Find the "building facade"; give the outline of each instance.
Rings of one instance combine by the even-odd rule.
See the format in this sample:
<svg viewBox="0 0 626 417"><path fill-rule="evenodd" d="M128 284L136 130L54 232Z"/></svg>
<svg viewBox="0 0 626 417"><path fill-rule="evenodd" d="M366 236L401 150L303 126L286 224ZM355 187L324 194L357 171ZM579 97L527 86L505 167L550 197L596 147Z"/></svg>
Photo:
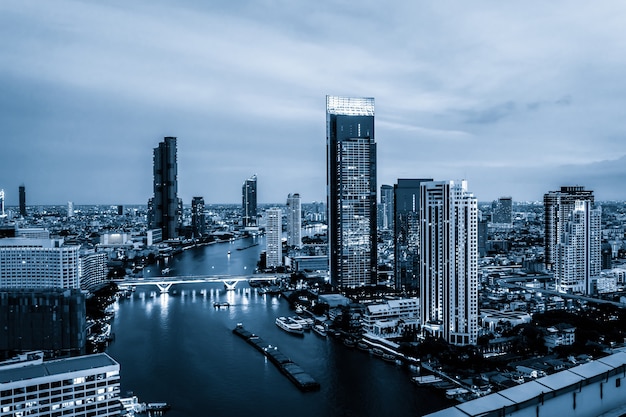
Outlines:
<svg viewBox="0 0 626 417"><path fill-rule="evenodd" d="M257 177L256 174L245 180L242 186L242 221L244 227L257 227Z"/></svg>
<svg viewBox="0 0 626 417"><path fill-rule="evenodd" d="M331 283L339 287L355 287L375 284L377 276L377 222L376 147L374 132L374 99L326 96L327 151L327 193L329 249L329 270Z"/></svg>
<svg viewBox="0 0 626 417"><path fill-rule="evenodd" d="M591 201L578 200L564 225L561 226L562 234L556 246L556 251L554 259L554 275L557 290L568 293L579 293L588 294L593 292L592 283L600 276L601 266L601 209L592 209Z"/></svg>
<svg viewBox="0 0 626 417"><path fill-rule="evenodd" d="M203 197L193 197L192 202L191 209L191 213L192 233L194 238L198 238L203 236L206 232L206 222L204 210L205 205Z"/></svg>
<svg viewBox="0 0 626 417"><path fill-rule="evenodd" d="M398 179L394 187L394 270L395 288L399 290L417 290L419 286L419 269L420 225L419 219L420 205L420 185L424 182L432 181L432 179Z"/></svg>
<svg viewBox="0 0 626 417"><path fill-rule="evenodd" d="M0 363L0 416L84 416L119 416L121 411L120 394L120 365L105 353L43 362L39 351L24 355L24 360Z"/></svg>
<svg viewBox="0 0 626 417"><path fill-rule="evenodd" d="M545 237L545 263L547 268L552 271L555 261L557 246L560 242L563 235L563 231L572 211L574 210L576 201L588 201L594 203L593 191L589 190L585 190L583 186L562 186L559 191L553 191L549 192L544 195Z"/></svg>
<svg viewBox="0 0 626 417"><path fill-rule="evenodd" d="M494 223L504 224L508 224L512 223L512 214L513 216L512 207L512 197L500 197L498 200L493 202L492 206L493 210L492 221Z"/></svg>
<svg viewBox="0 0 626 417"><path fill-rule="evenodd" d="M478 268L477 233L478 215L477 200L467 189L467 181L434 181L421 184L420 209L420 222L421 226L420 241L420 293L421 311L420 318L423 328L436 337L442 337L451 344L462 345L475 344L478 336Z"/></svg>
<svg viewBox="0 0 626 417"><path fill-rule="evenodd" d="M53 288L76 289L80 288L79 253L80 246L65 246L62 240L9 238L0 239L0 288L9 289L36 288Z"/></svg>
<svg viewBox="0 0 626 417"><path fill-rule="evenodd" d="M80 255L79 264L80 288L85 291L93 292L107 285L109 281L107 278L108 270L107 265L108 255L104 252L94 252Z"/></svg>
<svg viewBox="0 0 626 417"><path fill-rule="evenodd" d="M177 193L177 137L165 137L163 141L157 147L153 149L153 189L154 195L149 205L152 211L148 218L151 220L149 227L154 228L162 229L163 239L174 239L178 237L178 232L182 219L182 213L180 210L181 201L180 203Z"/></svg>
<svg viewBox="0 0 626 417"><path fill-rule="evenodd" d="M379 213L378 214L380 220L379 223L379 227L383 230L393 230L393 224L394 216L393 218L394 208L394 187L389 185L382 185L380 189L381 194L380 199Z"/></svg>
<svg viewBox="0 0 626 417"><path fill-rule="evenodd" d="M282 254L282 210L277 208L267 209L265 213L266 215L266 267L275 267L283 265Z"/></svg>
<svg viewBox="0 0 626 417"><path fill-rule="evenodd" d="M298 193L290 194L289 193L286 204L287 244L290 247L301 248L302 246L301 232L302 224L302 213L300 196Z"/></svg>
<svg viewBox="0 0 626 417"><path fill-rule="evenodd" d="M25 217L27 216L26 205L26 196L25 187L26 186L23 185L19 186L19 206L20 216Z"/></svg>

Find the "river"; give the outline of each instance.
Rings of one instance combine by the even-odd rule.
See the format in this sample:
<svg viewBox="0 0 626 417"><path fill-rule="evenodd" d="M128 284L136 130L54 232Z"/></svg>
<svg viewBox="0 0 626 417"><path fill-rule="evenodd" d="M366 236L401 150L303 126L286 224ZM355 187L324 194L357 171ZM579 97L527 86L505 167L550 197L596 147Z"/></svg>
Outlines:
<svg viewBox="0 0 626 417"><path fill-rule="evenodd" d="M175 284L168 294L160 294L155 286L139 286L130 298L123 298L114 305L116 313L111 325L116 338L107 349L107 353L120 363L122 396L131 390L142 402L168 402L172 407L166 417L191 416L381 416L420 416L446 407L451 403L438 394L410 383L411 370L380 360L363 351L349 348L332 338L323 338L313 332L307 332L304 337L291 336L274 325L274 317L294 314L283 298L263 294L241 282L234 291L225 291L222 284ZM190 249L172 258L167 264L173 276L221 274L248 275L254 271L259 254L264 247L264 237L258 237ZM261 354L232 332L237 323L243 323L246 328L276 346L321 384L320 391L303 393ZM215 309L213 302L229 301L230 308ZM146 270L146 275L157 275L161 267L154 265ZM259 245L240 250L255 243Z"/></svg>

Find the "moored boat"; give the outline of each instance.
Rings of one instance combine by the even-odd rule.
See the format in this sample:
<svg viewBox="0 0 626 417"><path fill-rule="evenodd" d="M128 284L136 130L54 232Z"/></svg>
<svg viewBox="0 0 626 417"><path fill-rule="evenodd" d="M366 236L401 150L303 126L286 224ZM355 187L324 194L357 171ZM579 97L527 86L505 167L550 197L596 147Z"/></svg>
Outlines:
<svg viewBox="0 0 626 417"><path fill-rule="evenodd" d="M313 331L319 335L323 337L325 337L327 336L327 332L325 326L320 324L318 324L313 326Z"/></svg>
<svg viewBox="0 0 626 417"><path fill-rule="evenodd" d="M292 321L285 317L277 317L275 321L276 325L283 330L289 333L299 335L303 335L304 331L303 326L299 324Z"/></svg>

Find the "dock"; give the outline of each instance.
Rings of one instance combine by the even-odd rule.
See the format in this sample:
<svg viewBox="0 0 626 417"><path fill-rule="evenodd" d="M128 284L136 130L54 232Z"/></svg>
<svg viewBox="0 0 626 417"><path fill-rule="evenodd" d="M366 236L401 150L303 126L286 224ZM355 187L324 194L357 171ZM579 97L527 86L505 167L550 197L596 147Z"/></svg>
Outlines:
<svg viewBox="0 0 626 417"><path fill-rule="evenodd" d="M232 332L242 338L265 356L302 391L314 391L320 389L320 384L299 366L278 350L276 346L271 345L258 336L248 331L240 323Z"/></svg>

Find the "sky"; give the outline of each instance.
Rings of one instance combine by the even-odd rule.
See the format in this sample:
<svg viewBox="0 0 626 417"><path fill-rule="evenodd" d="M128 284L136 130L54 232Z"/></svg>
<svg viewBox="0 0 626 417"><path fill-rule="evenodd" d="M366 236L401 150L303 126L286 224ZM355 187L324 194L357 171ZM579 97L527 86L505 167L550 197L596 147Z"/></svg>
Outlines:
<svg viewBox="0 0 626 417"><path fill-rule="evenodd" d="M186 205L195 196L203 196L206 203L240 203L242 182L256 173L259 203L284 203L289 193L300 193L303 202L326 201L326 95L375 98L378 185L393 184L400 178L467 179L469 190L482 202L510 195L514 201L534 201L563 185L582 185L594 191L596 200L626 200L626 2L569 0L479 1L332 1L256 0L252 1L136 0L131 1L7 0L0 2L0 180L8 205L18 205L18 186L25 185L27 205L66 204L145 204L152 195L152 154L165 135L178 137L178 193Z"/></svg>

